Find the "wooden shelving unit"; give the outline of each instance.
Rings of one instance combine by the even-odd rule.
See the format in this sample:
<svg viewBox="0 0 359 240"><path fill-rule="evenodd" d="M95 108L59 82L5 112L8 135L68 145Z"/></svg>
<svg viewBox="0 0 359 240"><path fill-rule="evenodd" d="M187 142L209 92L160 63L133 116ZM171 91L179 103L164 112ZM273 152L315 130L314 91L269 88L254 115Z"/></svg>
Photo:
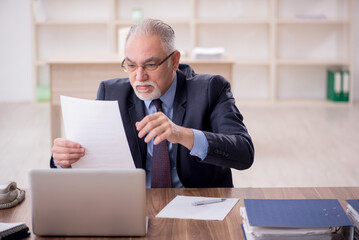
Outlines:
<svg viewBox="0 0 359 240"><path fill-rule="evenodd" d="M54 0L32 0L36 12L43 12L43 16L34 13L34 65L35 71L34 82L36 86L47 80L41 76L48 60L59 55L89 55L118 54L118 29L132 25L135 21L131 19L132 8L142 8L143 17L160 18L171 25L176 32L178 49L187 55L185 57L189 63L193 47L214 47L223 46L234 60L232 90L238 100L256 100L272 102L304 100L325 101L326 69L331 68L349 70L351 74L350 91L350 102L353 102L354 77L353 64L353 0L276 0L211 0L183 0L180 5L175 1L165 1L155 0L151 1L97 0L74 0L70 1Z"/></svg>

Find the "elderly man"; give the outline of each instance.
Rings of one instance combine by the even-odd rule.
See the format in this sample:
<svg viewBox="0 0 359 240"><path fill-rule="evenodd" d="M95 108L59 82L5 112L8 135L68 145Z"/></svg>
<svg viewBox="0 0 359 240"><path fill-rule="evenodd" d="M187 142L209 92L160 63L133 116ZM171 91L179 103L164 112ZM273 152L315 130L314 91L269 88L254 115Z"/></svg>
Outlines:
<svg viewBox="0 0 359 240"><path fill-rule="evenodd" d="M131 27L126 40L125 57L122 66L130 78L106 80L101 83L98 90L97 100L117 100L118 102L125 131L135 166L146 170L146 181L147 187L233 187L232 177L230 168L242 170L250 167L254 159L254 146L243 122L243 118L235 105L235 101L230 90L230 84L222 76L212 75L196 74L189 65L179 64L180 52L175 49L175 35L173 29L168 25L159 20L146 19ZM55 140L52 150L53 156L50 163L51 167L69 167L84 156L85 150L80 144L60 138Z"/></svg>

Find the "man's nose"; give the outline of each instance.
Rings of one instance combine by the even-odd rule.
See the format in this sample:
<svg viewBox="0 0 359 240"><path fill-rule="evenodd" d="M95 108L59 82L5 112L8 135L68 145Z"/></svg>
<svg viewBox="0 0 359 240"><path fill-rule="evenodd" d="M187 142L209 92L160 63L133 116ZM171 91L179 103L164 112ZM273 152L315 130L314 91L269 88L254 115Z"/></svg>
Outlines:
<svg viewBox="0 0 359 240"><path fill-rule="evenodd" d="M136 71L136 80L139 81L143 81L147 80L147 74L143 67L141 66L139 66Z"/></svg>

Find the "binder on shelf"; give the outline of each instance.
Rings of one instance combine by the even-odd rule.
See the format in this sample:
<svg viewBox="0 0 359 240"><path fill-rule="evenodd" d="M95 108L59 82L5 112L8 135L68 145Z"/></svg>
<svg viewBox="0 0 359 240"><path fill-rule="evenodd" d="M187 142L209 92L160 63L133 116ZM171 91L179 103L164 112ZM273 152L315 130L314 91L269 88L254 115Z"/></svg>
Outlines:
<svg viewBox="0 0 359 240"><path fill-rule="evenodd" d="M348 215L354 226L354 234L355 240L359 240L359 199L352 199L350 200L345 200L348 202L347 209L346 211Z"/></svg>
<svg viewBox="0 0 359 240"><path fill-rule="evenodd" d="M123 27L118 29L118 53L121 59L124 58L125 58L125 45L127 36L129 31L130 31L130 27Z"/></svg>
<svg viewBox="0 0 359 240"><path fill-rule="evenodd" d="M327 99L332 101L341 102L348 102L349 100L350 79L350 75L348 70L342 71L328 70L327 73Z"/></svg>
<svg viewBox="0 0 359 240"><path fill-rule="evenodd" d="M332 237L340 235L345 239L353 239L353 226L338 200L334 199L246 199L244 201L245 208L241 207L241 214L243 218L243 223L242 228L247 240L284 239L288 240L293 239L299 240L301 239L305 240L332 239Z"/></svg>
<svg viewBox="0 0 359 240"><path fill-rule="evenodd" d="M342 93L341 100L344 101L349 101L349 97L350 81L350 76L349 71L345 70L347 71L342 71Z"/></svg>
<svg viewBox="0 0 359 240"><path fill-rule="evenodd" d="M25 223L6 223L0 222L0 239L21 239L29 236L30 234L29 229Z"/></svg>
<svg viewBox="0 0 359 240"><path fill-rule="evenodd" d="M46 17L43 5L42 0L36 0L32 1L32 9L34 17L36 22L45 22L47 18Z"/></svg>

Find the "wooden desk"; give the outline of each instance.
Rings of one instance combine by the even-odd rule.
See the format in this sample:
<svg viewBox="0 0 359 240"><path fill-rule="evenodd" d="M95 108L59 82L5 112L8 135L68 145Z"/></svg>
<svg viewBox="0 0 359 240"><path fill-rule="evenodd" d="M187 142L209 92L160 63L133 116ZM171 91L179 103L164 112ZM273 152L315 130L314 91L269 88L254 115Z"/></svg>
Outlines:
<svg viewBox="0 0 359 240"><path fill-rule="evenodd" d="M240 207L243 206L243 199L248 198L273 199L310 199L308 198L321 199L326 198L339 200L345 210L346 208L346 203L345 199L359 199L359 187L337 187L331 188L236 188L220 189L216 188L212 189L147 189L147 214L149 217L149 227L146 237L134 239L234 239L244 240L244 237L241 228L242 219L240 215ZM217 197L239 198L240 200L223 221L214 221L192 220L155 218L155 215L173 199L177 195ZM14 222L23 221L32 229L31 221L30 200L29 191L27 191L25 201L15 208L4 210L0 210L0 222ZM55 239L53 238L42 238L32 234L30 239ZM77 238L65 238L79 240L89 238ZM123 239L132 239L130 238L120 238ZM55 238L59 240L64 238ZM94 240L99 238L90 238ZM113 240L118 238L109 238Z"/></svg>
<svg viewBox="0 0 359 240"><path fill-rule="evenodd" d="M62 136L62 130L60 100L60 95L89 99L96 99L96 95L98 87L101 81L109 79L127 77L127 74L121 68L122 59L121 59L116 55L107 55L103 56L61 56L48 61L50 68L51 110L51 140ZM234 62L234 58L226 57L224 59L218 60L196 60L188 58L181 59L181 63L190 64L193 69L198 73L216 74L221 75L231 82Z"/></svg>

